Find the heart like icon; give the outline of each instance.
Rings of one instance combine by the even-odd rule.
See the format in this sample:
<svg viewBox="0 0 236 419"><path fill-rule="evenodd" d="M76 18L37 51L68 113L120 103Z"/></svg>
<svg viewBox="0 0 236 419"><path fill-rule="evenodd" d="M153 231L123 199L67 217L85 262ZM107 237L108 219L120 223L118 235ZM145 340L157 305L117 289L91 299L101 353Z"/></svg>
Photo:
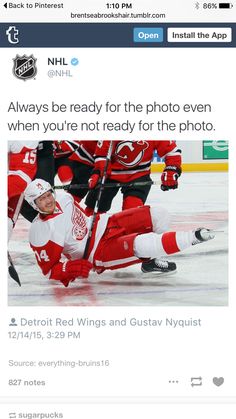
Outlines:
<svg viewBox="0 0 236 419"><path fill-rule="evenodd" d="M218 386L218 387L222 385L224 382L224 378L222 377L214 377L213 380L214 385Z"/></svg>

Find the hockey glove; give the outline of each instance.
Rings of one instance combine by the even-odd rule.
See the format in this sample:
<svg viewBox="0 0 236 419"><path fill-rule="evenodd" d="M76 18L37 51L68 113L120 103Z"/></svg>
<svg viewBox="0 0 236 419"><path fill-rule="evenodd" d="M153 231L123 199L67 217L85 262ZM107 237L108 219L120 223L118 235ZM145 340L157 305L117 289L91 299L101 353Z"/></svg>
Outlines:
<svg viewBox="0 0 236 419"><path fill-rule="evenodd" d="M92 265L88 260L82 259L80 260L74 260L70 261L60 262L52 268L51 274L51 278L61 281L65 287L68 287L69 283L79 277L82 278L88 278L90 270L92 269Z"/></svg>
<svg viewBox="0 0 236 419"><path fill-rule="evenodd" d="M98 170L93 170L91 175L88 181L89 189L94 189L98 184L101 177L100 175L100 171Z"/></svg>
<svg viewBox="0 0 236 419"><path fill-rule="evenodd" d="M88 182L89 186L89 189L94 189L98 184L103 175L106 165L107 161L106 159L99 157L99 160L96 161L94 166L94 170L93 170ZM106 173L108 177L111 173L111 166L110 161L108 164Z"/></svg>
<svg viewBox="0 0 236 419"><path fill-rule="evenodd" d="M181 168L176 166L166 166L162 174L161 179L162 185L161 183L161 188L164 192L165 191L172 189L177 189L178 187L178 179L181 174Z"/></svg>

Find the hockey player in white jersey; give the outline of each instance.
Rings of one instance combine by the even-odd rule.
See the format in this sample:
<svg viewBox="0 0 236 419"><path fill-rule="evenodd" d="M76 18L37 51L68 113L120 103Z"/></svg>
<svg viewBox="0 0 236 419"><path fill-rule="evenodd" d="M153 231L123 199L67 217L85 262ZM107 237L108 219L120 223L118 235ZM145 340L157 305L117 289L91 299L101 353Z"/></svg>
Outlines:
<svg viewBox="0 0 236 419"><path fill-rule="evenodd" d="M48 279L61 281L65 287L77 278L87 278L92 269L98 273L102 272L107 269L118 269L153 258L158 258L181 251L191 246L214 238L213 232L205 228L200 228L194 231L171 231L163 233L167 229L169 222L169 216L166 210L160 207L151 208L147 206L126 210L112 215L104 214L98 215L93 229L92 238L90 243L88 260L82 259L88 236L90 220L68 192L58 192L56 197L50 184L41 179L36 179L25 189L25 198L32 207L38 210L39 214L32 223L29 236L30 245L35 254L37 262L43 273Z"/></svg>

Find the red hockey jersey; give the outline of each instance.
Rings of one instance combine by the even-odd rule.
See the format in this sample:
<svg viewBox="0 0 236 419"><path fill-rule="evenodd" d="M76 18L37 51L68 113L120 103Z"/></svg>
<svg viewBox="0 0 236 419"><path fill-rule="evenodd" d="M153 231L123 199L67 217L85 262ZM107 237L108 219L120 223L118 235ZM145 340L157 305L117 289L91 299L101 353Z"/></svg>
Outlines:
<svg viewBox="0 0 236 419"><path fill-rule="evenodd" d="M152 160L154 151L156 150L159 156L164 159L166 165L173 165L181 168L181 151L176 145L175 141L147 141L139 140L141 141L128 140L126 141L114 141L111 163L111 174L109 174L109 178L124 183L132 181L142 176L150 174ZM95 155L95 163L102 159L106 158L110 142L111 141L99 141L96 148Z"/></svg>
<svg viewBox="0 0 236 419"><path fill-rule="evenodd" d="M78 163L82 163L87 165L90 166L94 166L94 156L97 144L97 141L83 140L79 141L80 145L76 151L71 155L70 160L74 160L78 162Z"/></svg>
<svg viewBox="0 0 236 419"><path fill-rule="evenodd" d="M36 159L36 150L38 143L37 141L30 141L26 142L18 141L12 141L8 143L8 169L9 167L8 176L8 194L9 198L23 192L26 187L31 181L35 175L37 166Z"/></svg>

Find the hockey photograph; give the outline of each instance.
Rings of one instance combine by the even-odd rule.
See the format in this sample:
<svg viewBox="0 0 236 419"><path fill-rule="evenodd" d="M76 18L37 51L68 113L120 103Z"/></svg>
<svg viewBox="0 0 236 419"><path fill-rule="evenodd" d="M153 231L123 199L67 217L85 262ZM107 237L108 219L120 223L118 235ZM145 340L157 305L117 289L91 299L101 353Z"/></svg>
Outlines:
<svg viewBox="0 0 236 419"><path fill-rule="evenodd" d="M98 141L94 140L62 141L8 141L8 305L16 306L228 306L228 142L223 140L215 141L161 141L151 140Z"/></svg>

